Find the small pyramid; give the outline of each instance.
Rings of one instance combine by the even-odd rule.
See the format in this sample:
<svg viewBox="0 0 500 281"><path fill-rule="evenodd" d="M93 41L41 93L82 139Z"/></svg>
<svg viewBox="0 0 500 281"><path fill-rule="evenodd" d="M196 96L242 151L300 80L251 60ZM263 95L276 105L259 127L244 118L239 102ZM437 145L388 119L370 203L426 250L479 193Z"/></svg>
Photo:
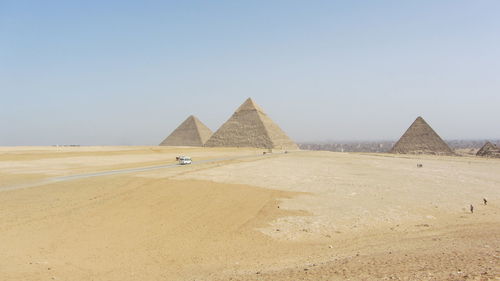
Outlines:
<svg viewBox="0 0 500 281"><path fill-rule="evenodd" d="M203 146L205 142L209 139L213 132L206 126L197 118L195 116L191 115L178 127L162 142L161 141L160 146Z"/></svg>
<svg viewBox="0 0 500 281"><path fill-rule="evenodd" d="M426 122L422 117L418 117L407 130L390 151L390 153L413 154L425 154L448 155L454 155L453 151L450 148L439 136Z"/></svg>
<svg viewBox="0 0 500 281"><path fill-rule="evenodd" d="M292 150L299 148L281 129L277 124L273 122L255 102L249 97L236 111L210 138L205 144L205 146L212 147L251 147L273 149Z"/></svg>
<svg viewBox="0 0 500 281"><path fill-rule="evenodd" d="M476 156L491 157L500 158L500 147L499 147L489 141L485 143L485 144L476 154Z"/></svg>

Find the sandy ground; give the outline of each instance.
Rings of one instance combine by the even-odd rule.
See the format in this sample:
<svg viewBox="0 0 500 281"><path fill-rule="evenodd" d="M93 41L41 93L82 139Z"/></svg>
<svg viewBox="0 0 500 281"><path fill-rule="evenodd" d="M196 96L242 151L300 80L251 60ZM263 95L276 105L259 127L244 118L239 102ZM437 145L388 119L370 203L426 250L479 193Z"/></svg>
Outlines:
<svg viewBox="0 0 500 281"><path fill-rule="evenodd" d="M262 155L262 150L142 147L0 147L0 280L452 280L500 280L500 160L469 157L407 156L320 152L294 152L287 154ZM171 163L178 154L193 156L193 160L242 156L253 157L175 168L74 180L15 190L1 191L3 186L35 182L52 177ZM473 215L468 209L471 203L475 207ZM482 198L488 198L488 205L483 204Z"/></svg>

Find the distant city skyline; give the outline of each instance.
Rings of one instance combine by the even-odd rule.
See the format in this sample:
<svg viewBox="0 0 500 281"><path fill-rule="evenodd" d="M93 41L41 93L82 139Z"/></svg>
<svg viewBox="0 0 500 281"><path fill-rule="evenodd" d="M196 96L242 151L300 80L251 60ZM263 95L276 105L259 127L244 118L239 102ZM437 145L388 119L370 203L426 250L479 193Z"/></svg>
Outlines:
<svg viewBox="0 0 500 281"><path fill-rule="evenodd" d="M190 115L194 115L215 132L249 96L296 142L363 140L397 140L419 115L444 139L500 139L500 32L499 1L332 1L49 1L7 1L0 3L0 145L43 145L66 144L95 145L157 145Z"/></svg>

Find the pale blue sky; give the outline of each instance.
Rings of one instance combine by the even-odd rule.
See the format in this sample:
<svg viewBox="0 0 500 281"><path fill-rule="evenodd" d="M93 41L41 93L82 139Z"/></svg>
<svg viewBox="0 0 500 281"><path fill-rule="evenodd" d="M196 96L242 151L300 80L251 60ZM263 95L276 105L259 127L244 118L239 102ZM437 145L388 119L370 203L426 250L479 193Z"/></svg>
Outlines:
<svg viewBox="0 0 500 281"><path fill-rule="evenodd" d="M330 1L49 1L0 0L0 145L31 145L76 144L92 145L157 144L189 115L194 114L215 131L247 97L252 97L295 141L397 139L418 115L422 115L444 139L500 138L500 0Z"/></svg>

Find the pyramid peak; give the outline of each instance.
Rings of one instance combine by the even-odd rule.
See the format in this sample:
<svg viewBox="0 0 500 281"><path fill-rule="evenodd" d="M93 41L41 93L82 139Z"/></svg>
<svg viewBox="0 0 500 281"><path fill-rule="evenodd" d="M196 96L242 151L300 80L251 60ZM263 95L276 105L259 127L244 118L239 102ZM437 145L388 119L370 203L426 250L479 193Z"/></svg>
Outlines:
<svg viewBox="0 0 500 281"><path fill-rule="evenodd" d="M497 145L489 141L486 141L486 142L481 149L497 149Z"/></svg>
<svg viewBox="0 0 500 281"><path fill-rule="evenodd" d="M187 117L184 122L191 122L195 124L195 125L200 122L201 122L196 116L192 115L190 115L189 117L188 115L188 119Z"/></svg>
<svg viewBox="0 0 500 281"><path fill-rule="evenodd" d="M421 126L428 127L432 130L433 130L427 122L422 116L418 116L415 120L411 125L410 128L413 126Z"/></svg>
<svg viewBox="0 0 500 281"><path fill-rule="evenodd" d="M200 118L198 118L194 115L190 115L186 120L187 122L187 120L191 120L199 122L202 122L198 119Z"/></svg>
<svg viewBox="0 0 500 281"><path fill-rule="evenodd" d="M253 101L253 99L249 97L249 98L245 100L245 101L236 111L236 112L247 111L258 111L262 113L264 113L263 109Z"/></svg>
<svg viewBox="0 0 500 281"><path fill-rule="evenodd" d="M415 120L414 122L420 122L427 123L425 120L422 116L418 116Z"/></svg>

